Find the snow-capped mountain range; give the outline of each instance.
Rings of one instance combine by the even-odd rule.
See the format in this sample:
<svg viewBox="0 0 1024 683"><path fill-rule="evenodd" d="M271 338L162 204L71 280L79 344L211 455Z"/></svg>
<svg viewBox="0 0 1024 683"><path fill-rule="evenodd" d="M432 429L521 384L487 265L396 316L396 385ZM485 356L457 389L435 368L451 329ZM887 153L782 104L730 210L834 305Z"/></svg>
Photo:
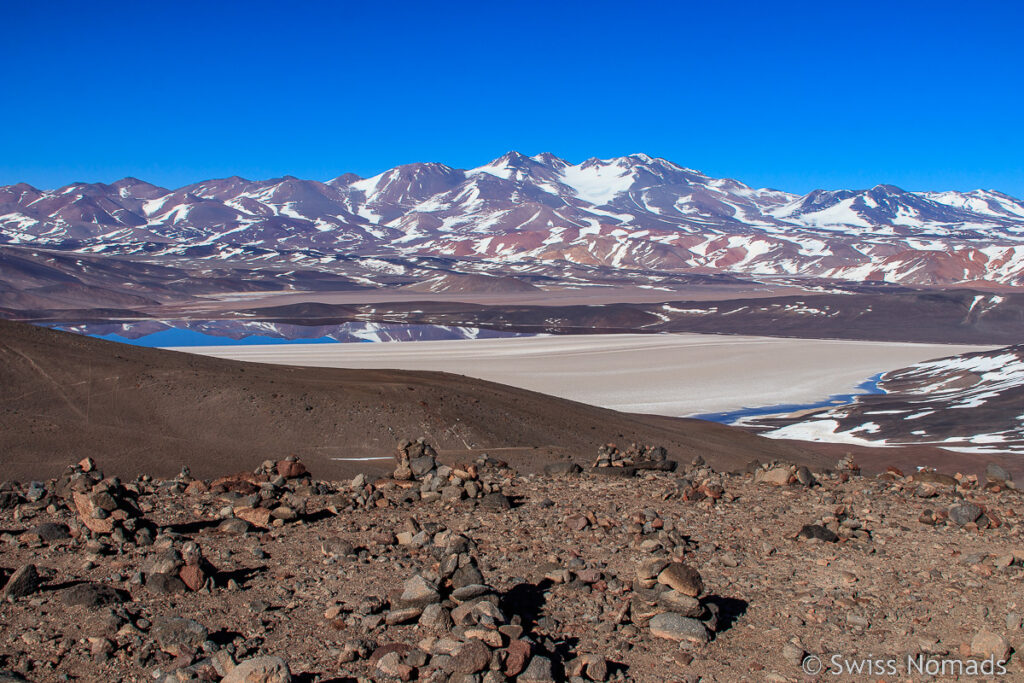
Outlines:
<svg viewBox="0 0 1024 683"><path fill-rule="evenodd" d="M481 167L462 171L437 163L405 164L365 180L349 173L325 182L288 177L254 182L237 177L205 181L171 191L130 177L108 185L77 183L55 190L40 190L23 183L0 188L0 244L148 258L167 256L312 267L325 270L339 257L444 256L493 264L555 262L680 272L791 275L936 286L978 281L1024 286L1024 201L995 191L949 192L908 192L886 184L866 190L815 191L803 196L770 189L755 189L733 179L719 179L643 154L573 164L548 153L530 157L511 152Z"/></svg>

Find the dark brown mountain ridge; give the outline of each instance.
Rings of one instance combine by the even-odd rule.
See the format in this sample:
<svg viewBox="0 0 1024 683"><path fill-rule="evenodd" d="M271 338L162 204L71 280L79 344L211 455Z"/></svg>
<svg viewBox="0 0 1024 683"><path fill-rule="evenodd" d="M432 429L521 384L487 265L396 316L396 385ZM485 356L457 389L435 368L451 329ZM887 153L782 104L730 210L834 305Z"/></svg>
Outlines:
<svg viewBox="0 0 1024 683"><path fill-rule="evenodd" d="M109 473L171 475L187 464L197 476L212 476L254 467L264 460L292 453L301 456L313 470L339 478L391 462L332 459L390 456L398 439L422 434L444 450L480 453L481 449L519 449L502 454L524 469L535 469L555 458L574 455L589 458L601 443L641 441L665 445L674 458L690 460L698 454L722 467L740 467L752 459L786 458L821 464L833 460L801 447L757 437L738 429L701 421L626 414L462 376L431 372L340 370L251 364L118 344L0 320L0 447L7 479L36 479L56 476L70 461L89 456L102 460Z"/></svg>

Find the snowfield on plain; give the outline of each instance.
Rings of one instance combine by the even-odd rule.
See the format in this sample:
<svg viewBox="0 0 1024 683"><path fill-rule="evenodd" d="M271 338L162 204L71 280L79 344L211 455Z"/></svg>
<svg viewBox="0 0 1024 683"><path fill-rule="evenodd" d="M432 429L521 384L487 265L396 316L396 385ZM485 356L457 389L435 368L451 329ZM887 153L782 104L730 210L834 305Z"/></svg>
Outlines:
<svg viewBox="0 0 1024 683"><path fill-rule="evenodd" d="M782 426L767 424L773 428L761 434L770 437L876 446L923 444L969 453L1005 453L1024 454L1024 346L1012 346L988 352L979 352L925 361L884 375L880 385L887 393L883 396L864 397L847 406L825 409L806 415L805 419L785 420ZM759 421L755 418L747 423L756 425Z"/></svg>
<svg viewBox="0 0 1024 683"><path fill-rule="evenodd" d="M419 342L412 344L340 344L221 347L187 347L178 350L224 358L267 363L326 367L434 370L471 376L617 410L673 416L684 416L780 404L806 404L820 401L833 394L853 392L860 383L876 373L927 360L982 348L969 346L828 340L811 340L695 334L615 334Z"/></svg>

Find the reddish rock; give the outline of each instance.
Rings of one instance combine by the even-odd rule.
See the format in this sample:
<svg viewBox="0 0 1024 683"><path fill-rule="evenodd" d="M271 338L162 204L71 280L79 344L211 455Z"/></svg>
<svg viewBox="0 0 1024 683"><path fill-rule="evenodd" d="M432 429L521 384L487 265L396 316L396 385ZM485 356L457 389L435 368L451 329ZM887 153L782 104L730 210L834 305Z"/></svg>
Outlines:
<svg viewBox="0 0 1024 683"><path fill-rule="evenodd" d="M658 575L658 582L674 589L687 596L698 597L703 590L702 578L697 570L681 562L673 562Z"/></svg>
<svg viewBox="0 0 1024 683"><path fill-rule="evenodd" d="M278 475L287 479L298 478L304 476L308 473L304 465L299 461L286 460L277 461L276 468Z"/></svg>
<svg viewBox="0 0 1024 683"><path fill-rule="evenodd" d="M602 655L584 654L566 664L566 673L570 676L580 678L585 678L592 681L605 681L608 676L608 667L607 660Z"/></svg>
<svg viewBox="0 0 1024 683"><path fill-rule="evenodd" d="M259 484L266 482L269 479L264 475L257 475L250 472L243 472L237 474L223 477L213 480L210 485L211 489L216 488L237 493L241 495L250 495L259 492Z"/></svg>
<svg viewBox="0 0 1024 683"><path fill-rule="evenodd" d="M489 648L481 640L471 639L464 644L452 658L450 663L453 673L472 674L485 670L489 664L491 656Z"/></svg>
<svg viewBox="0 0 1024 683"><path fill-rule="evenodd" d="M507 653L505 668L504 672L506 676L516 676L523 671L529 659L531 651L530 644L522 640L515 640L510 643L506 649Z"/></svg>
<svg viewBox="0 0 1024 683"><path fill-rule="evenodd" d="M194 480L185 488L185 494L190 495L196 495L208 492L209 488L202 480Z"/></svg>
<svg viewBox="0 0 1024 683"><path fill-rule="evenodd" d="M193 591L198 591L205 585L207 577L206 574L200 566L196 565L187 565L179 571L179 577L188 588Z"/></svg>
<svg viewBox="0 0 1024 683"><path fill-rule="evenodd" d="M374 665L383 657L388 654L394 652L403 656L412 650L412 646L404 643L393 642L377 647L369 657L369 662Z"/></svg>
<svg viewBox="0 0 1024 683"><path fill-rule="evenodd" d="M271 527L271 511L265 508L240 507L234 510L235 516L255 526L267 529Z"/></svg>
<svg viewBox="0 0 1024 683"><path fill-rule="evenodd" d="M82 493L74 492L73 499L81 520L86 527L92 532L100 534L110 534L113 530L115 520L111 517L100 519L94 517L95 512L98 508L90 497Z"/></svg>
<svg viewBox="0 0 1024 683"><path fill-rule="evenodd" d="M586 529L589 524L589 520L583 515L571 517L567 522L567 524L570 529L576 531L581 531Z"/></svg>

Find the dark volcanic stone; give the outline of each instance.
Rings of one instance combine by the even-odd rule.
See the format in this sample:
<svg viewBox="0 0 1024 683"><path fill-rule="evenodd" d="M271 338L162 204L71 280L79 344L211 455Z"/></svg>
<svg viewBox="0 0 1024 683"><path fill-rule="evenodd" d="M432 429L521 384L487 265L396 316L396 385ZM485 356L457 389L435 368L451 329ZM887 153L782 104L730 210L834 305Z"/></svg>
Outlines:
<svg viewBox="0 0 1024 683"><path fill-rule="evenodd" d="M493 492L486 495L481 499L480 504L484 509L496 511L505 511L511 509L511 502L507 495L498 492Z"/></svg>
<svg viewBox="0 0 1024 683"><path fill-rule="evenodd" d="M838 542L839 538L834 532L820 525L804 525L797 534L797 538L807 540L817 540L832 543Z"/></svg>
<svg viewBox="0 0 1024 683"><path fill-rule="evenodd" d="M171 594L184 593L187 588L185 584L176 574L157 573L148 575L145 586L151 592L159 594Z"/></svg>
<svg viewBox="0 0 1024 683"><path fill-rule="evenodd" d="M795 475L798 483L804 486L812 486L816 483L816 479L806 466L801 466L796 469Z"/></svg>
<svg viewBox="0 0 1024 683"><path fill-rule="evenodd" d="M551 661L546 657L539 655L535 655L531 660L526 670L516 679L524 683L554 683L555 680L553 674Z"/></svg>
<svg viewBox="0 0 1024 683"><path fill-rule="evenodd" d="M551 463L545 466L544 469L545 474L552 476L561 476L578 474L583 471L580 466L572 462L557 462L555 463Z"/></svg>
<svg viewBox="0 0 1024 683"><path fill-rule="evenodd" d="M150 635L155 638L162 651L166 652L174 656L178 656L186 652L194 652L209 638L209 632L204 626L193 620L179 617L156 617L150 631Z"/></svg>
<svg viewBox="0 0 1024 683"><path fill-rule="evenodd" d="M30 533L34 534L44 541L50 542L70 538L69 528L66 525L58 523L42 523L30 529Z"/></svg>
<svg viewBox="0 0 1024 683"><path fill-rule="evenodd" d="M415 477L422 477L435 468L436 464L434 457L429 455L426 455L421 457L415 458L410 461L409 466L412 472Z"/></svg>
<svg viewBox="0 0 1024 683"><path fill-rule="evenodd" d="M678 465L677 461L669 460L649 460L636 462L631 466L637 470L641 470L664 471L668 472L675 471Z"/></svg>
<svg viewBox="0 0 1024 683"><path fill-rule="evenodd" d="M450 661L450 668L455 673L472 674L482 671L489 665L491 656L489 648L480 640L471 639L462 646Z"/></svg>
<svg viewBox="0 0 1024 683"><path fill-rule="evenodd" d="M130 597L124 592L107 585L93 583L81 583L67 589L63 592L63 600L67 606L83 606L91 608L126 602Z"/></svg>
<svg viewBox="0 0 1024 683"><path fill-rule="evenodd" d="M483 576L476 566L469 564L458 569L454 573L451 580L453 589L459 589L467 586L481 584L485 583Z"/></svg>
<svg viewBox="0 0 1024 683"><path fill-rule="evenodd" d="M991 463L986 467L985 476L989 482L998 483L1004 483L1012 480L1012 476L1002 467L999 464Z"/></svg>
<svg viewBox="0 0 1024 683"><path fill-rule="evenodd" d="M958 525L963 526L969 523L977 521L982 516L982 510L979 506L972 503L962 503L952 506L949 510L949 519Z"/></svg>
<svg viewBox="0 0 1024 683"><path fill-rule="evenodd" d="M16 570L4 587L3 594L10 597L18 598L27 596L35 592L41 584L41 579L34 564L27 564Z"/></svg>

